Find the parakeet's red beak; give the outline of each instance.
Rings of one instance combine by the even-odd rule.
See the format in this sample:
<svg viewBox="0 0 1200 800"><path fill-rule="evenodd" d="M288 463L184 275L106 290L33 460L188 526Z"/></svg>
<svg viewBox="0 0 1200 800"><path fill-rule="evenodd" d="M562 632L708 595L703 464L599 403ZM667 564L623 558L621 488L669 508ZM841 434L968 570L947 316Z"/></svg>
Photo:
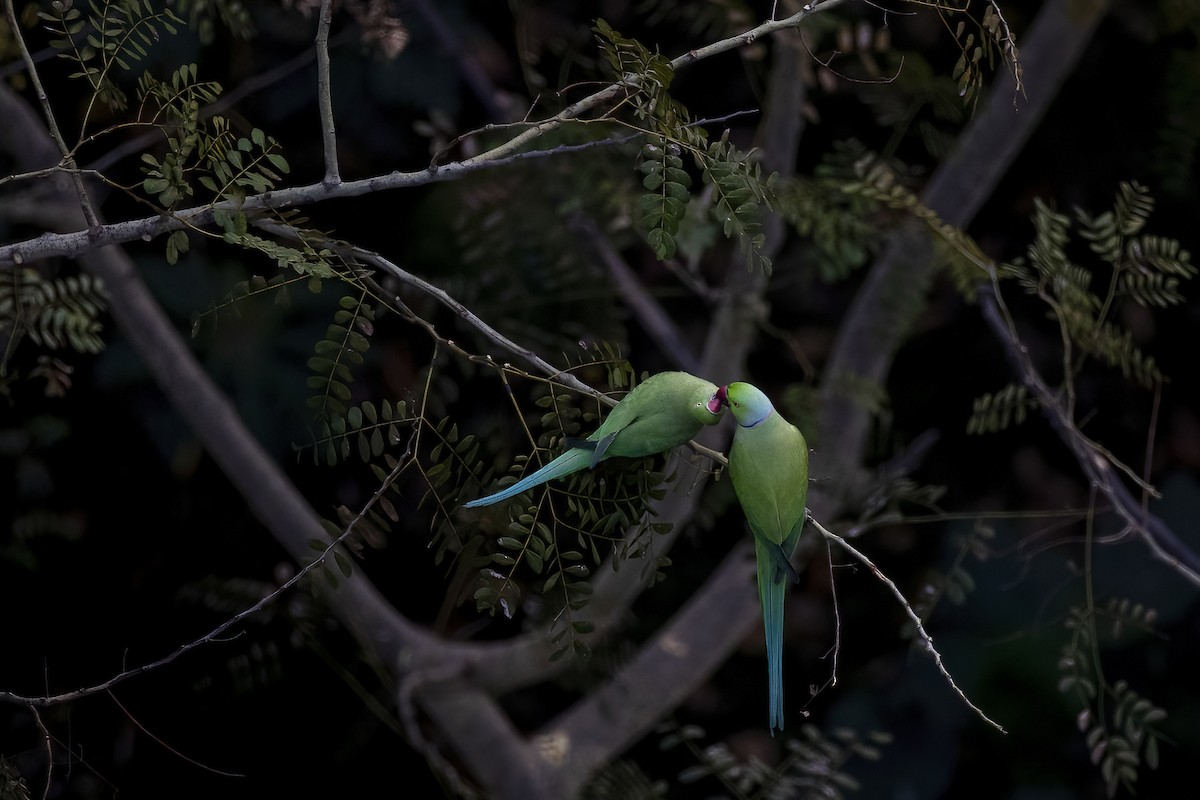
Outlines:
<svg viewBox="0 0 1200 800"><path fill-rule="evenodd" d="M726 386L720 386L708 403L708 408L711 413L716 414L720 413L722 407L729 405Z"/></svg>

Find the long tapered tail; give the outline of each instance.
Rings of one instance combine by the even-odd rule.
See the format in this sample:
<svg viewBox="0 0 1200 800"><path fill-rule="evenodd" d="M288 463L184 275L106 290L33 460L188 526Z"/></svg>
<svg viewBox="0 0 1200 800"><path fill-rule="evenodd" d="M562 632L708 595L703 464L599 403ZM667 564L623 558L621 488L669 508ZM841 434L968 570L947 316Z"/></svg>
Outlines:
<svg viewBox="0 0 1200 800"><path fill-rule="evenodd" d="M755 539L759 593L763 614L769 678L769 713L770 729L773 737L775 729L784 730L782 671L782 650L784 603L787 587L787 575L775 562L767 548L774 546L762 543Z"/></svg>
<svg viewBox="0 0 1200 800"><path fill-rule="evenodd" d="M499 492L464 503L464 508L472 508L489 505L505 500L543 483L586 468L591 465L592 451L582 448L574 448L565 452L540 469Z"/></svg>

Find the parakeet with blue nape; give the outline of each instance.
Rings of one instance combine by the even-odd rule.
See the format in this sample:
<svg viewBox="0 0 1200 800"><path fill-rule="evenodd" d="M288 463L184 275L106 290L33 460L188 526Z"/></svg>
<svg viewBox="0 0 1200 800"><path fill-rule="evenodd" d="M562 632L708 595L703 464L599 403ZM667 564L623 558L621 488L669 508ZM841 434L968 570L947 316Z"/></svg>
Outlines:
<svg viewBox="0 0 1200 800"><path fill-rule="evenodd" d="M797 575L789 560L805 523L808 480L808 446L800 431L780 416L766 395L751 384L736 381L719 390L719 400L729 407L737 425L729 455L729 470L734 489L754 537L759 595L763 611L769 678L769 722L772 735L784 727L782 673L782 649L784 603L788 581Z"/></svg>

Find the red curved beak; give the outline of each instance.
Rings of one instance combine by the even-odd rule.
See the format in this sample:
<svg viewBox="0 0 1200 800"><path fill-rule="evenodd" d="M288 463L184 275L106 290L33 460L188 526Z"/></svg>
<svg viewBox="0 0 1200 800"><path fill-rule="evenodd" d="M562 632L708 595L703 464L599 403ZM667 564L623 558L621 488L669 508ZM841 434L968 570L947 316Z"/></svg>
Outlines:
<svg viewBox="0 0 1200 800"><path fill-rule="evenodd" d="M720 412L721 408L729 405L726 386L720 386L708 403L708 408L711 413L716 414Z"/></svg>

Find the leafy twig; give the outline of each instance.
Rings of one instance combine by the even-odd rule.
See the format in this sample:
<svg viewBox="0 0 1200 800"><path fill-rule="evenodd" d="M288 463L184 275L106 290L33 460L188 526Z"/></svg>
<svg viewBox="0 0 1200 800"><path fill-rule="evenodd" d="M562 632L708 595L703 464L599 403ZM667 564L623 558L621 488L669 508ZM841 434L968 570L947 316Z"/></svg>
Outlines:
<svg viewBox="0 0 1200 800"><path fill-rule="evenodd" d="M994 281L992 286L979 291L979 300L984 319L1004 347L1007 356L1020 381L1029 389L1060 438L1071 451L1084 474L1109 500L1114 510L1148 546L1153 554L1194 585L1200 586L1200 556L1184 544L1165 523L1146 509L1143 503L1133 496L1116 473L1110 458L1091 444L1068 415L1061 400L1044 382L1032 362L1027 348L1023 346L1001 297L998 283Z"/></svg>
<svg viewBox="0 0 1200 800"><path fill-rule="evenodd" d="M6 0L6 9L10 32L16 41L45 117L49 135L62 154L64 165L72 176L74 186L79 198L80 207L90 231L97 228L98 221L82 177L79 173L70 149L62 135L42 83L35 63L24 41L16 15L13 0Z"/></svg>

